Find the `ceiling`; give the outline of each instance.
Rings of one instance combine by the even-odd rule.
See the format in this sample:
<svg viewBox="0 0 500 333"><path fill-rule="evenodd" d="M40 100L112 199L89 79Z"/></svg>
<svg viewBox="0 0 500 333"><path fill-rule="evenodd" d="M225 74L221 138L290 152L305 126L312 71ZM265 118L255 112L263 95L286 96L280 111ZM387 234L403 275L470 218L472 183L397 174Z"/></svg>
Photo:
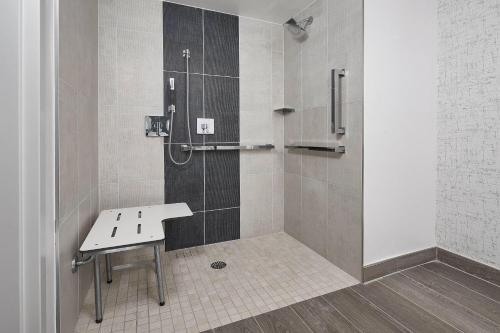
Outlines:
<svg viewBox="0 0 500 333"><path fill-rule="evenodd" d="M263 20L280 24L282 24L314 1L312 0L167 0L170 2L226 13L236 15L249 17Z"/></svg>

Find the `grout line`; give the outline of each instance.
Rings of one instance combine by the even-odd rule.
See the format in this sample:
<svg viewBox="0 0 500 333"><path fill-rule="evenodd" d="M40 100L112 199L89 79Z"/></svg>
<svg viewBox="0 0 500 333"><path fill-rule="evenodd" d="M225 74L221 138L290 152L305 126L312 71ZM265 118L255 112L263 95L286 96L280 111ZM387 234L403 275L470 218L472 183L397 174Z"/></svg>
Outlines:
<svg viewBox="0 0 500 333"><path fill-rule="evenodd" d="M203 211L203 239L203 244L206 244L206 152L204 151L202 152L203 166Z"/></svg>
<svg viewBox="0 0 500 333"><path fill-rule="evenodd" d="M324 297L327 294L319 296L317 297L320 297L330 306L336 311L338 312L341 317L342 317L349 323L357 330L360 332L364 332L359 328L343 313L334 305L331 303Z"/></svg>
<svg viewBox="0 0 500 333"><path fill-rule="evenodd" d="M252 318L257 325L259 329L262 333L266 333L265 332L259 323L255 316L250 317Z"/></svg>
<svg viewBox="0 0 500 333"><path fill-rule="evenodd" d="M487 322L491 323L495 326L499 325L500 324L486 317L472 309L460 303L459 303L451 298L432 288L428 287L422 283L407 275L402 272L401 275L411 280L427 289L428 289L440 295L448 300L453 303L475 314L480 318L484 319Z"/></svg>
<svg viewBox="0 0 500 333"><path fill-rule="evenodd" d="M373 306L375 309L383 314L384 314L391 320L396 323L400 325L404 328L408 330L410 332L412 332L412 330L408 328L408 327L398 320L385 311L380 307L376 304L368 299L351 287L348 288L353 291L353 292Z"/></svg>
<svg viewBox="0 0 500 333"><path fill-rule="evenodd" d="M429 313L443 322L447 324L453 328L460 332L464 332L458 328L451 323L431 313L426 309L407 297L401 294L397 291L393 289L389 286L384 283L383 280L380 280L376 282L380 283L383 287L384 287L388 289L397 294L397 295L413 304L417 307L428 313Z"/></svg>
<svg viewBox="0 0 500 333"><path fill-rule="evenodd" d="M311 332L311 333L315 332L314 331L305 321L293 308L291 305L286 306L296 315L299 319ZM298 303L293 303L296 304Z"/></svg>
<svg viewBox="0 0 500 333"><path fill-rule="evenodd" d="M220 208L218 209L204 210L204 212L210 212L219 211L226 210L237 209L241 207L239 206L233 206L235 207Z"/></svg>
<svg viewBox="0 0 500 333"><path fill-rule="evenodd" d="M204 150L202 155L203 161L203 210L204 208L203 217L203 244L206 244L206 153ZM205 11L202 9L201 14L202 23L201 21L202 29L202 74L205 74ZM207 117L206 116L205 103L205 75L202 75L202 110L203 118ZM206 144L206 135L202 135L203 146Z"/></svg>

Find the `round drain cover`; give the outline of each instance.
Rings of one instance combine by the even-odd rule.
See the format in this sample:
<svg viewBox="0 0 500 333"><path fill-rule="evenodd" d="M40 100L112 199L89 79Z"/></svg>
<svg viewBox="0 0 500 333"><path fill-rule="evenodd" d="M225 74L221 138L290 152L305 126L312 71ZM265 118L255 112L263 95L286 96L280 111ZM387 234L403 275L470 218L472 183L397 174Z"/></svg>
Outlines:
<svg viewBox="0 0 500 333"><path fill-rule="evenodd" d="M222 261L216 261L211 264L211 268L216 269L222 269L226 267L226 263Z"/></svg>

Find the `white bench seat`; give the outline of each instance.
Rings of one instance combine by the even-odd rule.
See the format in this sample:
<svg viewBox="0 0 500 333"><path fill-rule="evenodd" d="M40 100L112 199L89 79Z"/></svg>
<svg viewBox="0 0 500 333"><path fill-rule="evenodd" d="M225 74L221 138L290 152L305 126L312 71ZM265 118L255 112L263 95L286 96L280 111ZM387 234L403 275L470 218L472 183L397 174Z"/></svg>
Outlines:
<svg viewBox="0 0 500 333"><path fill-rule="evenodd" d="M100 278L99 255L105 255L106 262L107 282L112 283L112 271L132 267L138 263L118 266L113 267L111 263L111 253L126 251L141 247L154 246L154 261L160 305L165 304L162 272L159 247L165 238L162 222L169 219L190 216L194 215L186 203L170 204L114 209L102 211L80 248L80 252L92 256L94 264L94 278L96 323L102 322L102 306Z"/></svg>
<svg viewBox="0 0 500 333"><path fill-rule="evenodd" d="M193 215L186 203L177 203L173 204L169 204L118 209L105 210L101 212L97 220L80 248L80 252L84 253L95 252L101 252L121 248L152 243L164 240L164 233L162 221L169 219L189 216Z"/></svg>

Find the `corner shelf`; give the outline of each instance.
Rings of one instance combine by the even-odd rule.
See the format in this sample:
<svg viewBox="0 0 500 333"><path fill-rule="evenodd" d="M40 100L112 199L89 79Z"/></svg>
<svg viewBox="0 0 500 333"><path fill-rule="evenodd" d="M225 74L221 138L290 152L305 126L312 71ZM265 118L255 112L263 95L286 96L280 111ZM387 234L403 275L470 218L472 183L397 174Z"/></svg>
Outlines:
<svg viewBox="0 0 500 333"><path fill-rule="evenodd" d="M283 114L283 115L291 113L296 111L294 110L296 109L292 108L282 107L284 108L279 108L274 110L274 112L277 112Z"/></svg>
<svg viewBox="0 0 500 333"><path fill-rule="evenodd" d="M337 145L322 144L302 143L295 143L291 144L285 144L285 148L292 149L308 150L312 151L316 151L331 152L343 154L346 152L345 146Z"/></svg>

